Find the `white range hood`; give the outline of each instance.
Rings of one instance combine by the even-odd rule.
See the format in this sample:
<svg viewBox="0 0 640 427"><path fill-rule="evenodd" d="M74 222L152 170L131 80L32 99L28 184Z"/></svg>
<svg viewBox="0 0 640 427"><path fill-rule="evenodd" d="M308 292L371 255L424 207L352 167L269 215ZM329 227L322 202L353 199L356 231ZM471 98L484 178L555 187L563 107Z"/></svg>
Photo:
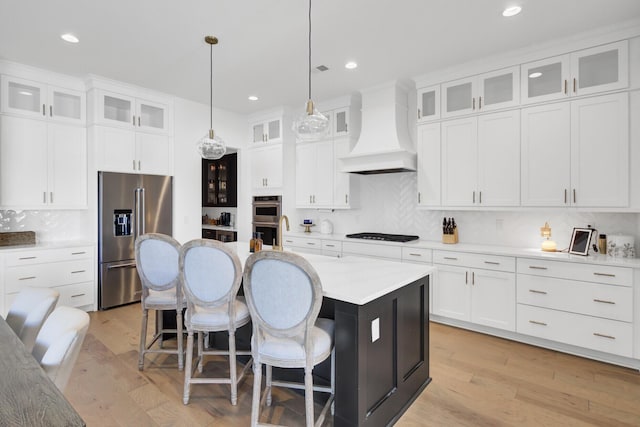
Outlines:
<svg viewBox="0 0 640 427"><path fill-rule="evenodd" d="M400 82L395 82L362 91L362 129L359 139L349 155L341 158L343 172L370 174L415 171L417 162L415 148L408 131L408 91L410 87Z"/></svg>

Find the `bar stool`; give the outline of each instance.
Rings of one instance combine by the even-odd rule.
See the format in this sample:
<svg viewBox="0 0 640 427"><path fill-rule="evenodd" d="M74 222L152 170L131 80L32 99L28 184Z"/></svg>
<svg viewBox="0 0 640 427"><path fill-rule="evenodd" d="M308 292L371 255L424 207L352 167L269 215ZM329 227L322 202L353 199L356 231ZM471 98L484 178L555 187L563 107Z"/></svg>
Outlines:
<svg viewBox="0 0 640 427"><path fill-rule="evenodd" d="M12 303L6 318L8 324L20 339L28 352L32 351L37 336L44 323L55 307L59 298L59 291L49 288L24 288L19 293L16 298Z"/></svg>

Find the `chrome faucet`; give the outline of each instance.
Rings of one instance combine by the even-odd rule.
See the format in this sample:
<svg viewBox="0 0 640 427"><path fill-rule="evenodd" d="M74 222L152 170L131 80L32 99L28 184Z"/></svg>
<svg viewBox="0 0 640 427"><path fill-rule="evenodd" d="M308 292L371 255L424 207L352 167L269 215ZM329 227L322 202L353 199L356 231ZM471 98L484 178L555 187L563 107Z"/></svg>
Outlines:
<svg viewBox="0 0 640 427"><path fill-rule="evenodd" d="M286 224L286 228L288 232L290 230L289 221L288 217L285 215L281 215L278 225L278 239L279 245L275 245L273 246L273 250L279 251L283 251L284 247L282 235L282 221L285 220Z"/></svg>

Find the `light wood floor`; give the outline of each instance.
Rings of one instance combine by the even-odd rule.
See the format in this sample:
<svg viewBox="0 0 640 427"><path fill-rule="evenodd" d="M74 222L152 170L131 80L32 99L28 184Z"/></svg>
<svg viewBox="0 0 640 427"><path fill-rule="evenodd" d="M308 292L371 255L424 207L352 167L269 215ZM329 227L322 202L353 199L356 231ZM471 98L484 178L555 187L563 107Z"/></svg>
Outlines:
<svg viewBox="0 0 640 427"><path fill-rule="evenodd" d="M640 426L640 374L636 371L437 324L431 324L431 375L433 380L396 425L402 426ZM101 312L91 313L91 326L65 394L89 426L236 426L249 425L251 402L252 378L251 374L240 386L237 406L230 405L228 385L193 385L190 405L182 404L183 373L177 370L176 356L152 355L148 357L144 372L137 371L137 350L140 326L140 308L136 304ZM264 409L261 421L299 426L303 423L304 404L302 396L288 391L275 390L273 407ZM205 372L226 371L228 365L222 359L206 364ZM333 426L330 418L324 425Z"/></svg>

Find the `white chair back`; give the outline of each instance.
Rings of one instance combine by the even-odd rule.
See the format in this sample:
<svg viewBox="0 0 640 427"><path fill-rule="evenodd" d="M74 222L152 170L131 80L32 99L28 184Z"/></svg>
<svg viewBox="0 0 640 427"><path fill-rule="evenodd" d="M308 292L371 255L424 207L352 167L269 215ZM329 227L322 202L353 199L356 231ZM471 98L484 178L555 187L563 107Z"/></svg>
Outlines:
<svg viewBox="0 0 640 427"><path fill-rule="evenodd" d="M181 289L179 277L179 258L180 244L170 236L157 233L148 233L138 237L135 242L135 253L137 270L141 280L143 289L143 294L149 290L158 291L163 291L171 289L175 287L179 290Z"/></svg>
<svg viewBox="0 0 640 427"><path fill-rule="evenodd" d="M63 391L67 384L76 361L89 326L90 319L87 313L79 309L63 306L54 310L45 322L36 339L32 354L59 389Z"/></svg>
<svg viewBox="0 0 640 427"><path fill-rule="evenodd" d="M28 352L32 351L37 336L45 321L54 309L59 298L59 292L53 289L47 288L24 288L20 292L12 304L7 315L6 320L9 325L23 343Z"/></svg>

